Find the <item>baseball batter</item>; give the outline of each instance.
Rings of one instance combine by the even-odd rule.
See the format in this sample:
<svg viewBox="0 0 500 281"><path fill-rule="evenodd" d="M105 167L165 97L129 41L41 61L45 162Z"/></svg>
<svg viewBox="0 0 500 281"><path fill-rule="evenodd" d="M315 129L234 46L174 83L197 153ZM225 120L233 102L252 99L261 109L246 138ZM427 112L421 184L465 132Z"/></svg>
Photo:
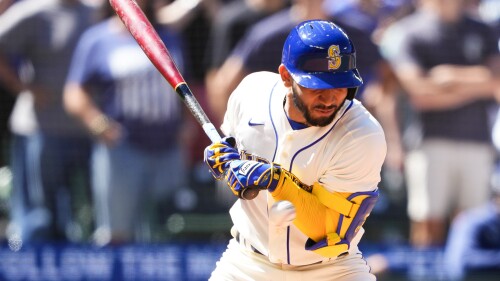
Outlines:
<svg viewBox="0 0 500 281"><path fill-rule="evenodd" d="M380 180L380 172L386 153L385 137L381 126L354 96L362 81L355 65L355 49L347 35L333 23L319 20L302 22L291 31L284 45L279 74L268 72L253 73L246 77L231 95L221 129L227 137L205 149L205 161L217 179L225 179L233 193L241 198L243 190L256 188L262 190L254 200L237 200L229 212L234 225L231 231L233 236L209 280L309 280L366 281L375 279L357 246L364 232L362 225L378 199L377 185Z"/></svg>

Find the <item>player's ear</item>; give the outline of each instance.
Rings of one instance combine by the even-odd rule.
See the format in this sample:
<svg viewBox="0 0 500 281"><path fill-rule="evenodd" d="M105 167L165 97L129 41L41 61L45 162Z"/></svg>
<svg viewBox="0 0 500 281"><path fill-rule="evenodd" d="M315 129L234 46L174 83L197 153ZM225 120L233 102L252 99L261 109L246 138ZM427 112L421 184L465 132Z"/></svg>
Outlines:
<svg viewBox="0 0 500 281"><path fill-rule="evenodd" d="M281 64L278 69L280 75L285 87L292 87L293 83L293 79L290 74L286 68L283 64Z"/></svg>

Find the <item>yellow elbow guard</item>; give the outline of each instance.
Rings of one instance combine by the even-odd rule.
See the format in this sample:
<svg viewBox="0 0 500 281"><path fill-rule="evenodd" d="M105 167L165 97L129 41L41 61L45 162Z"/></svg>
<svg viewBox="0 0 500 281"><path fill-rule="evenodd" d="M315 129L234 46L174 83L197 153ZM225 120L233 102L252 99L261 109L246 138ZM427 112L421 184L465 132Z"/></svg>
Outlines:
<svg viewBox="0 0 500 281"><path fill-rule="evenodd" d="M275 190L271 191L272 195L275 200L287 200L293 203L297 211L297 216L293 224L309 237L304 249L313 251L322 256L332 258L347 252L351 242L358 232L374 207L379 195L378 190L365 192L348 193L332 192L326 189L317 182L311 187L302 183L291 173L285 170L280 170Z"/></svg>
<svg viewBox="0 0 500 281"><path fill-rule="evenodd" d="M310 250L322 256L331 258L340 256L348 251L351 242L366 220L375 205L378 198L378 190L366 192L358 192L350 194L346 194L335 192L331 193L318 184L314 184L313 192L322 203L332 211L338 212L338 214L327 212L326 220L327 234L325 238L317 242L312 239L308 239L306 243L306 250Z"/></svg>

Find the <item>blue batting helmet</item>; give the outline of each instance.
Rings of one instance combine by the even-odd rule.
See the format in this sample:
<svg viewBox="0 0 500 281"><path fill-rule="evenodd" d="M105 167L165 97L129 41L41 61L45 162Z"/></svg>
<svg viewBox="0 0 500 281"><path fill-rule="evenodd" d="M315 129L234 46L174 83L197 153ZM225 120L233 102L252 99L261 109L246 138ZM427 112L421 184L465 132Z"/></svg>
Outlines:
<svg viewBox="0 0 500 281"><path fill-rule="evenodd" d="M340 88L349 88L348 97L350 99L354 98L357 88L363 84L362 79L356 67L355 47L345 32L332 22L321 20L309 20L301 23L291 30L284 44L282 56L282 63L291 75L296 83L306 88L317 89Z"/></svg>

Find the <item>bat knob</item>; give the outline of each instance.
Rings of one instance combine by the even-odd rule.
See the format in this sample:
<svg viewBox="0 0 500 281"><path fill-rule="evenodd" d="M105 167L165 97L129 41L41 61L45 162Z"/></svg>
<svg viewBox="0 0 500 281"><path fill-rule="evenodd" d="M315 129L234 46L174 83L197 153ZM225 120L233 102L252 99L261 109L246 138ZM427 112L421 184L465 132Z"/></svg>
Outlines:
<svg viewBox="0 0 500 281"><path fill-rule="evenodd" d="M249 200L253 200L259 193L260 189L258 188L253 188L247 187L241 191L240 196L242 199Z"/></svg>

